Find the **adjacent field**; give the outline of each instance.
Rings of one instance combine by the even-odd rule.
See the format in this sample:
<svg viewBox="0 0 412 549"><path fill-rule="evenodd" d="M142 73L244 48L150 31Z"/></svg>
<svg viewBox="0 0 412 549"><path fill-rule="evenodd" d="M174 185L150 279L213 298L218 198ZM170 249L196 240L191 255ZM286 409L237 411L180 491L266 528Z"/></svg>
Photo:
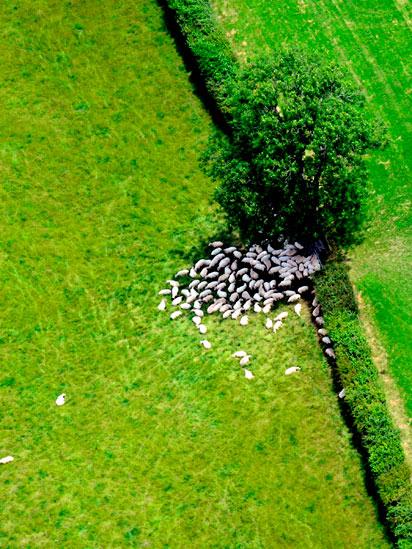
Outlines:
<svg viewBox="0 0 412 549"><path fill-rule="evenodd" d="M107 1L82 3L40 2L2 3L2 66L0 137L1 171L0 210L1 235L0 398L0 455L12 454L16 461L0 468L0 547L346 547L369 548L387 547L370 498L366 495L359 458L340 415L327 367L322 358L307 317L290 319L276 337L263 330L263 319L255 317L246 330L235 323L208 319L213 350L202 353L193 324L185 318L173 323L157 311L157 291L171 274L188 262L194 248L217 230L210 204L211 184L199 171L197 160L211 125L188 82L188 76L162 23L160 9L151 1ZM240 345L253 354L254 381L248 381L229 355ZM303 368L299 375L285 378L283 369L297 363ZM61 391L68 395L67 405L58 409L53 401Z"/></svg>
<svg viewBox="0 0 412 549"><path fill-rule="evenodd" d="M412 44L410 4L400 1L356 0L277 0L270 2L263 0L214 0L213 4L241 60L262 52L269 53L274 47L304 44L314 49L321 48L325 54L347 66L354 79L366 93L370 113L389 128L391 142L388 148L371 156L369 164L373 193L371 204L371 225L367 232L365 242L351 252L353 281L369 306L388 354L390 369L396 379L405 401L407 412L412 419L412 371L411 364L412 316L412 287L410 273L412 241L410 209L411 199L411 172L412 122L410 105L412 91L411 66L408 62Z"/></svg>

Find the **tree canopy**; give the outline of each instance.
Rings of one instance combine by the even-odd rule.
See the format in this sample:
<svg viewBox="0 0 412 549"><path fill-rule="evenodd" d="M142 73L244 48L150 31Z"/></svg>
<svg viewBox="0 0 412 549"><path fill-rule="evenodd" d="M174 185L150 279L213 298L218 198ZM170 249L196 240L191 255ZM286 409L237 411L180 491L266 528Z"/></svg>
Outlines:
<svg viewBox="0 0 412 549"><path fill-rule="evenodd" d="M228 84L223 107L230 115L231 136L216 132L210 142L205 156L207 171L219 184L216 191L216 198L226 213L231 226L239 228L243 236L251 238L284 236L309 240L326 237L339 245L348 246L358 237L365 217L365 203L368 192L367 173L364 156L369 149L379 144L375 137L375 130L365 113L365 99L337 65L324 62L320 56L309 55L301 51L290 51L275 57L259 59L248 65Z"/></svg>

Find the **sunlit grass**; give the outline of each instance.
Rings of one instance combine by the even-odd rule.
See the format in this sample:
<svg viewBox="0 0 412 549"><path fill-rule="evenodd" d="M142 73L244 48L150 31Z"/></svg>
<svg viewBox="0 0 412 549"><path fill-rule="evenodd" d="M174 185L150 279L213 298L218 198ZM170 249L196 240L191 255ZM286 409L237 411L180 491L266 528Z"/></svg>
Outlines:
<svg viewBox="0 0 412 549"><path fill-rule="evenodd" d="M0 453L13 455L16 461L0 468L0 546L9 547L369 547L387 547L363 481L360 462L339 412L327 367L321 356L306 310L302 318L291 315L276 337L263 328L263 318L252 317L249 328L211 318L206 320L213 348L202 352L194 326L186 317L173 323L157 310L157 291L203 240L214 235L216 224L210 200L212 183L200 173L197 160L212 124L189 85L187 74L162 23L161 10L152 2L108 2L2 4L2 71L0 135L1 187ZM256 378L249 382L230 354L241 345L254 356L250 367ZM303 368L298 376L284 377L284 368L298 363ZM58 409L53 400L65 391L68 404Z"/></svg>

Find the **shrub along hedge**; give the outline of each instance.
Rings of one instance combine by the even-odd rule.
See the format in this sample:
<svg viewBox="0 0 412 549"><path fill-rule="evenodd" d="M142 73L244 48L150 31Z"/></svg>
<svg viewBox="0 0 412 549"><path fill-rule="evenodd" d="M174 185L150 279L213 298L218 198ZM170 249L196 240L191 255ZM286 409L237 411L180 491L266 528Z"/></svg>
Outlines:
<svg viewBox="0 0 412 549"><path fill-rule="evenodd" d="M223 32L219 26L210 4L208 0L160 0L165 3L169 14L173 15L175 21L186 46L191 56L193 56L198 67L201 76L212 99L221 107L227 92L226 88L228 81L234 77L238 69L237 62L232 50ZM226 113L222 112L224 118Z"/></svg>
<svg viewBox="0 0 412 549"><path fill-rule="evenodd" d="M385 508L387 520L400 548L412 547L412 494L409 469L406 465L399 432L395 427L389 412L377 370L372 360L368 344L360 324L357 305L344 261L336 258L329 262L314 281L318 299L322 306L326 325L335 344L337 374L346 391L345 399L351 413L354 425L358 432L367 457L369 467L378 493ZM208 91L217 105L222 106L227 92L227 84L236 74L238 69L236 61L229 45L218 25L208 0L164 0L174 17L186 45L197 64ZM223 116L228 118L228 113L222 112Z"/></svg>
<svg viewBox="0 0 412 549"><path fill-rule="evenodd" d="M318 300L322 307L326 325L335 347L337 373L346 393L345 399L350 409L354 424L361 438L362 445L366 452L369 468L374 480L378 493L386 510L388 521L400 547L412 547L412 494L409 469L406 463L399 432L394 425L387 406L379 375L371 357L371 353L360 323L356 303L344 258L337 258L328 262L324 268L315 278L315 286Z"/></svg>

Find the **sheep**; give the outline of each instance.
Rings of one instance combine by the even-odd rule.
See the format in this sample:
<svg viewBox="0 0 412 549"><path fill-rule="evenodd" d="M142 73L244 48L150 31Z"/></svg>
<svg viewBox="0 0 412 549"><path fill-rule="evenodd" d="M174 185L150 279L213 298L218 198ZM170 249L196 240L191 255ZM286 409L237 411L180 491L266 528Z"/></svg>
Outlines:
<svg viewBox="0 0 412 549"><path fill-rule="evenodd" d="M344 398L346 394L345 389L344 387L338 394L338 396L340 399Z"/></svg>
<svg viewBox="0 0 412 549"><path fill-rule="evenodd" d="M223 318L224 319L225 319L232 315L233 311L232 309L229 309L225 311L222 316Z"/></svg>
<svg viewBox="0 0 412 549"><path fill-rule="evenodd" d="M302 286L298 288L297 292L300 294L302 294L308 291L309 289L309 287L307 286Z"/></svg>
<svg viewBox="0 0 412 549"><path fill-rule="evenodd" d="M159 311L162 311L166 309L166 300L164 299L163 298L157 307Z"/></svg>
<svg viewBox="0 0 412 549"><path fill-rule="evenodd" d="M195 309L194 312L195 315L199 317L203 317L204 316L204 312L200 309Z"/></svg>
<svg viewBox="0 0 412 549"><path fill-rule="evenodd" d="M262 309L262 311L264 314L268 314L270 311L271 307L271 303L264 305Z"/></svg>
<svg viewBox="0 0 412 549"><path fill-rule="evenodd" d="M317 306L316 306L312 312L313 317L318 317L320 312L320 305L319 305Z"/></svg>
<svg viewBox="0 0 412 549"><path fill-rule="evenodd" d="M290 287L291 285L291 281L288 279L284 279L284 280L280 282L278 286L281 287Z"/></svg>
<svg viewBox="0 0 412 549"><path fill-rule="evenodd" d="M233 292L235 293L232 293L229 299L230 302L233 303L238 300L239 296L237 293L238 292Z"/></svg>
<svg viewBox="0 0 412 549"><path fill-rule="evenodd" d="M336 357L334 352L332 348L328 347L330 348L325 349L325 354L329 357L333 359L337 358Z"/></svg>
<svg viewBox="0 0 412 549"><path fill-rule="evenodd" d="M207 295L207 296L203 298L203 302L206 303L207 303L215 298L213 298L213 295Z"/></svg>
<svg viewBox="0 0 412 549"><path fill-rule="evenodd" d="M225 273L219 276L218 280L219 282L223 282L225 281L229 278L230 274L225 272Z"/></svg>
<svg viewBox="0 0 412 549"><path fill-rule="evenodd" d="M242 300L239 300L234 304L233 309L236 311L241 308L243 303Z"/></svg>
<svg viewBox="0 0 412 549"><path fill-rule="evenodd" d="M295 313L299 316L301 315L302 305L299 303L297 303L294 308Z"/></svg>
<svg viewBox="0 0 412 549"><path fill-rule="evenodd" d="M169 289L163 289L158 292L158 295L167 295L171 294L171 290Z"/></svg>
<svg viewBox="0 0 412 549"><path fill-rule="evenodd" d="M295 248L297 248L299 250L303 250L304 247L298 242L295 242L294 244Z"/></svg>
<svg viewBox="0 0 412 549"><path fill-rule="evenodd" d="M241 285L243 286L238 287L236 291L237 291L237 293L241 294L242 292L246 290L247 286L246 284Z"/></svg>
<svg viewBox="0 0 412 549"><path fill-rule="evenodd" d="M211 253L211 256L215 256L222 252L222 248L220 247L215 248Z"/></svg>
<svg viewBox="0 0 412 549"><path fill-rule="evenodd" d="M225 267L230 263L230 259L228 258L223 258L220 262L218 266L218 270L222 270Z"/></svg>
<svg viewBox="0 0 412 549"><path fill-rule="evenodd" d="M237 259L241 259L242 257L242 253L240 251L236 250L233 253L233 254Z"/></svg>
<svg viewBox="0 0 412 549"><path fill-rule="evenodd" d="M317 330L319 332L317 333L323 336L327 336L328 334L327 330L326 330L322 328L321 328Z"/></svg>
<svg viewBox="0 0 412 549"><path fill-rule="evenodd" d="M210 243L209 242L209 247L218 248L216 247L221 247L223 246L223 242L219 241L215 241Z"/></svg>
<svg viewBox="0 0 412 549"><path fill-rule="evenodd" d="M220 274L216 271L210 273L204 278L209 279L213 279L218 277L219 275Z"/></svg>
<svg viewBox="0 0 412 549"><path fill-rule="evenodd" d="M272 294L272 299L274 299L276 301L282 300L284 296L283 297L283 293L279 292Z"/></svg>
<svg viewBox="0 0 412 549"><path fill-rule="evenodd" d="M198 316L194 316L193 318L192 316L192 321L195 325L199 326L202 322L201 318Z"/></svg>
<svg viewBox="0 0 412 549"><path fill-rule="evenodd" d="M10 456L6 456L0 459L0 464L6 464L12 462L14 459L14 457L9 455Z"/></svg>
<svg viewBox="0 0 412 549"><path fill-rule="evenodd" d="M203 324L199 324L198 327L200 333L202 334L206 334L207 331L207 327Z"/></svg>
<svg viewBox="0 0 412 549"><path fill-rule="evenodd" d="M209 268L211 268L218 264L225 256L223 253L218 253L211 262L209 266Z"/></svg>
<svg viewBox="0 0 412 549"><path fill-rule="evenodd" d="M332 343L330 338L326 336L322 338L322 342L327 345L331 344Z"/></svg>
<svg viewBox="0 0 412 549"><path fill-rule="evenodd" d="M324 325L324 321L323 317L319 316L315 318L315 320L316 324L320 326Z"/></svg>
<svg viewBox="0 0 412 549"><path fill-rule="evenodd" d="M287 368L285 371L285 375L290 375L298 372L301 371L301 368L297 366L292 366L294 367Z"/></svg>
<svg viewBox="0 0 412 549"><path fill-rule="evenodd" d="M247 315L243 315L245 316L242 316L239 323L241 324L239 325L246 326L248 324L249 320Z"/></svg>
<svg viewBox="0 0 412 549"><path fill-rule="evenodd" d="M235 251L236 249L236 247L234 246L230 246L232 247L225 248L224 251L227 254L229 254Z"/></svg>
<svg viewBox="0 0 412 549"><path fill-rule="evenodd" d="M205 278L207 276L208 272L208 268L207 267L203 268L200 272L200 276L203 278Z"/></svg>
<svg viewBox="0 0 412 549"><path fill-rule="evenodd" d="M242 357L240 361L240 365L243 366L249 363L251 356L252 355L246 355Z"/></svg>
<svg viewBox="0 0 412 549"><path fill-rule="evenodd" d="M275 317L275 321L281 321L288 317L288 312L285 311L280 313Z"/></svg>
<svg viewBox="0 0 412 549"><path fill-rule="evenodd" d="M278 320L274 323L273 328L273 332L275 333L283 326L283 322L280 320Z"/></svg>
<svg viewBox="0 0 412 549"><path fill-rule="evenodd" d="M61 394L56 398L55 403L58 406L63 406L65 404L65 400L66 396L64 392L63 394Z"/></svg>
<svg viewBox="0 0 412 549"><path fill-rule="evenodd" d="M251 279L249 275L245 273L245 274L242 275L242 279L244 282L248 283L252 280Z"/></svg>
<svg viewBox="0 0 412 549"><path fill-rule="evenodd" d="M165 282L169 283L170 286L174 287L178 287L179 285L179 283L177 281L173 280L168 280Z"/></svg>
<svg viewBox="0 0 412 549"><path fill-rule="evenodd" d="M241 315L242 311L241 309L236 309L238 310L234 310L231 316L232 319L235 320Z"/></svg>
<svg viewBox="0 0 412 549"><path fill-rule="evenodd" d="M179 305L182 302L183 298L182 296L180 296L176 297L172 302L172 305L175 306Z"/></svg>
<svg viewBox="0 0 412 549"><path fill-rule="evenodd" d="M252 305L252 301L253 300L249 299L244 303L243 310L245 311L249 310ZM243 295L242 296L243 298Z"/></svg>
<svg viewBox="0 0 412 549"><path fill-rule="evenodd" d="M255 378L254 377L253 373L249 370L245 368L244 370L245 378L250 380L251 379Z"/></svg>
<svg viewBox="0 0 412 549"><path fill-rule="evenodd" d="M210 349L212 347L211 343L207 340L201 340L200 343L205 349Z"/></svg>
<svg viewBox="0 0 412 549"><path fill-rule="evenodd" d="M238 265L237 260L235 260L231 263L230 267L231 271L236 271L238 267Z"/></svg>
<svg viewBox="0 0 412 549"><path fill-rule="evenodd" d="M188 310L191 309L191 304L189 303L182 303L181 305L180 303L180 308L184 310Z"/></svg>
<svg viewBox="0 0 412 549"><path fill-rule="evenodd" d="M192 278L196 278L197 277L197 273L195 269L192 267L189 272L189 276Z"/></svg>
<svg viewBox="0 0 412 549"><path fill-rule="evenodd" d="M254 306L254 310L257 314L258 313L262 311L262 307L257 303L255 303Z"/></svg>
<svg viewBox="0 0 412 549"><path fill-rule="evenodd" d="M269 318L266 319L265 327L268 329L272 329L273 327L273 321Z"/></svg>
<svg viewBox="0 0 412 549"><path fill-rule="evenodd" d="M262 296L258 293L255 293L253 296L253 298L254 300L259 302L263 300Z"/></svg>
<svg viewBox="0 0 412 549"><path fill-rule="evenodd" d="M246 356L248 354L245 351L241 350L234 352L232 355L233 358L242 358Z"/></svg>
<svg viewBox="0 0 412 549"><path fill-rule="evenodd" d="M301 296L298 294L294 294L294 295L289 297L287 301L289 302L287 303L293 303L301 299Z"/></svg>
<svg viewBox="0 0 412 549"><path fill-rule="evenodd" d="M171 293L172 300L173 299L177 297L175 296L177 296L179 291L178 287L173 287Z"/></svg>
<svg viewBox="0 0 412 549"><path fill-rule="evenodd" d="M175 274L175 277L179 277L186 276L189 272L189 270L188 269L184 269L179 271Z"/></svg>
<svg viewBox="0 0 412 549"><path fill-rule="evenodd" d="M171 313L170 318L172 320L174 320L179 317L182 313L180 310L178 310Z"/></svg>
<svg viewBox="0 0 412 549"><path fill-rule="evenodd" d="M227 292L220 290L219 291L218 289L217 294L220 298L226 298L227 296Z"/></svg>

